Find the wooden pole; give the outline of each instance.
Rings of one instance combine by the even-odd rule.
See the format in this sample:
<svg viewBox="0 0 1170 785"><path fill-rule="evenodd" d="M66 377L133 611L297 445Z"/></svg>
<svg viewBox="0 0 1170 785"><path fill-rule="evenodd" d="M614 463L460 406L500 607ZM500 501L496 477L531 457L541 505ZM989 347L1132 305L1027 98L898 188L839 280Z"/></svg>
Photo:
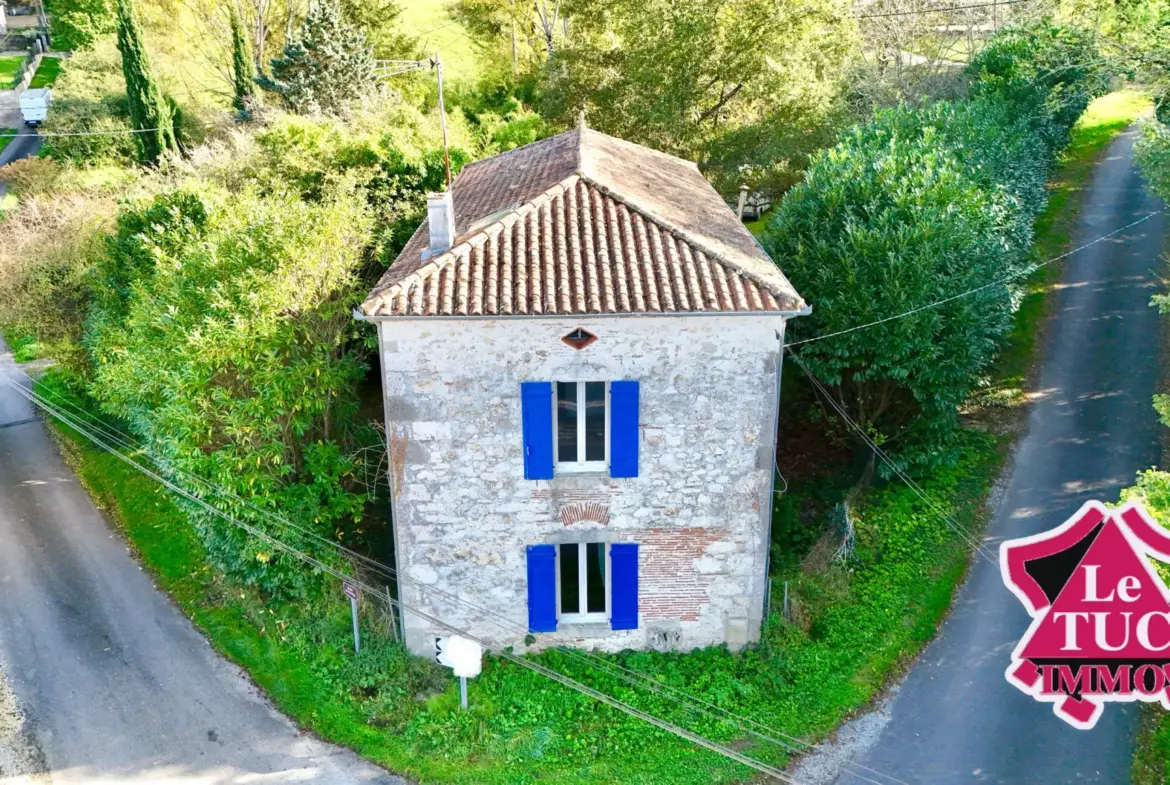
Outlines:
<svg viewBox="0 0 1170 785"><path fill-rule="evenodd" d="M450 190L452 180L449 153L448 137L445 116L445 108L443 90L443 76L442 65L439 53L435 53L435 65L437 77L438 89L438 97L443 146L444 159L446 179L446 190Z"/></svg>

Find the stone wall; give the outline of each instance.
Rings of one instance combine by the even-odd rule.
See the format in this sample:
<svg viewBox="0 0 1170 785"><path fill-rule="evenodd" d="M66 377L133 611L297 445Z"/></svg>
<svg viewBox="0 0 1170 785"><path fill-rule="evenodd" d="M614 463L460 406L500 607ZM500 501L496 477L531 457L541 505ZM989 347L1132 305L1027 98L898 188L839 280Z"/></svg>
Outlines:
<svg viewBox="0 0 1170 785"><path fill-rule="evenodd" d="M779 351L784 321L778 316L721 315L717 316L390 320L381 323L381 349L398 567L408 579L399 585L403 601L500 646L523 644L527 626L526 546L539 543L632 541L640 544L639 627L615 633L605 625L560 625L556 633L537 634L535 648L562 643L608 650L644 647L687 649L726 642L734 648L758 639L765 590ZM624 379L640 381L639 477L611 478L606 474L560 476L544 481L524 480L520 391L522 381L606 381ZM406 612L406 643L419 654L433 654L433 637L447 633ZM559 340L579 326L599 336L597 341L581 351ZM487 610L478 612L425 586L450 593Z"/></svg>

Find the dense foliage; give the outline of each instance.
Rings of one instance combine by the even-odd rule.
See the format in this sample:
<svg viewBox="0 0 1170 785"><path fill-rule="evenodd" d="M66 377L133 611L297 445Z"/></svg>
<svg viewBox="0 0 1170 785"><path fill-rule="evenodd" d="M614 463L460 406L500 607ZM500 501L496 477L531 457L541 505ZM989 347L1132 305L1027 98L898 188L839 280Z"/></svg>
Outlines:
<svg viewBox="0 0 1170 785"><path fill-rule="evenodd" d="M364 496L352 491L353 462L343 458L355 445L355 385L365 368L350 346L357 326L350 313L360 290L357 274L368 238L369 219L363 206L338 185L313 204L280 194L226 193L201 182L197 188L179 188L122 210L106 251L97 261L92 276L93 299L83 339L93 368L90 389L105 410L126 420L148 449L177 478L194 475L333 538L360 520ZM190 512L215 565L271 590L304 595L313 577L302 565L194 506ZM217 493L213 501L245 520L270 528L253 510ZM279 538L311 553L322 548L294 531L279 531Z"/></svg>
<svg viewBox="0 0 1170 785"><path fill-rule="evenodd" d="M874 438L898 449L907 462L930 465L951 460L959 409L988 366L1010 324L1016 297L1014 285L987 285L1019 275L1029 263L1032 221L1044 204L1046 173L1075 121L1104 82L1096 65L1085 65L1095 54L1089 37L1043 26L1005 32L972 60L970 99L880 111L871 122L844 132L836 146L814 156L803 183L786 194L763 242L813 307L812 315L793 322L793 339L843 333L797 351L814 375L830 385L841 406ZM861 330L851 328L905 312L911 315Z"/></svg>
<svg viewBox="0 0 1170 785"><path fill-rule="evenodd" d="M114 14L111 0L46 0L44 4L45 10L52 18L52 46L58 50L76 50L90 48L100 36L114 32Z"/></svg>

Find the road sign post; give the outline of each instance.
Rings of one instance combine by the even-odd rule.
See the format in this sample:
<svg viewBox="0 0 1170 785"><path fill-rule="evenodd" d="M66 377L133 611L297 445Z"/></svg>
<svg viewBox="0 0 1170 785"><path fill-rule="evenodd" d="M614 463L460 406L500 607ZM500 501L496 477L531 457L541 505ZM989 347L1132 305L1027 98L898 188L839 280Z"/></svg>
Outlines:
<svg viewBox="0 0 1170 785"><path fill-rule="evenodd" d="M343 586L343 590L350 600L351 607L353 631L355 654L360 653L360 637L358 613L358 600L360 595L358 586L350 581L346 581Z"/></svg>

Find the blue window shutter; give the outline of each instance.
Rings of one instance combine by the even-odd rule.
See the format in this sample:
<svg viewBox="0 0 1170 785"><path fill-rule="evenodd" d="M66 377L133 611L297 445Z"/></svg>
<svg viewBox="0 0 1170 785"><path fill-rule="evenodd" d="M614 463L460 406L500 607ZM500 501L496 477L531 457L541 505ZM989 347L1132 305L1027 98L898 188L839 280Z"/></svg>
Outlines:
<svg viewBox="0 0 1170 785"><path fill-rule="evenodd" d="M553 422L552 382L523 382L521 386L524 462L524 475L526 479L553 479Z"/></svg>
<svg viewBox="0 0 1170 785"><path fill-rule="evenodd" d="M551 632L557 629L556 606L556 546L549 544L527 546L527 580L529 627L530 632Z"/></svg>
<svg viewBox="0 0 1170 785"><path fill-rule="evenodd" d="M635 381L612 381L610 385L610 476L615 477L638 477L639 427L639 383Z"/></svg>
<svg viewBox="0 0 1170 785"><path fill-rule="evenodd" d="M638 545L631 543L615 543L610 546L611 576L611 629L615 630L634 629L638 628Z"/></svg>

